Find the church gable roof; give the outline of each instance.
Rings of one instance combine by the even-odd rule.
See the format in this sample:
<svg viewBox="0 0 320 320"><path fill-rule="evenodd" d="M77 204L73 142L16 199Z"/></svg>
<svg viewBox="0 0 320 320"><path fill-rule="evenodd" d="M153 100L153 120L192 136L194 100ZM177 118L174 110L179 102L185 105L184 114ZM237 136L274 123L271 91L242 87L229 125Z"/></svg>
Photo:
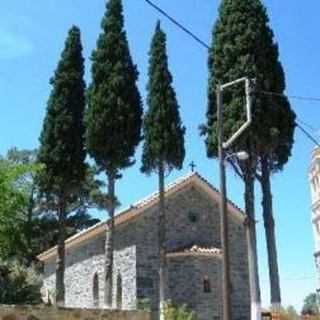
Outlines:
<svg viewBox="0 0 320 320"><path fill-rule="evenodd" d="M193 172L177 179L173 182L167 185L165 191L166 197L170 197L182 191L187 187L191 185L197 186L217 203L220 203L220 194L218 190L197 172ZM159 200L159 192L155 192L150 195L140 200L129 207L119 212L115 217L115 227L126 222L128 223L151 207L157 204ZM85 241L96 237L104 233L108 226L109 220L107 221L101 222L69 238L65 241L66 249L69 249ZM229 200L228 201L228 212L236 218L240 222L244 222L245 214L239 207ZM43 262L56 256L57 248L56 246L38 255L38 259Z"/></svg>

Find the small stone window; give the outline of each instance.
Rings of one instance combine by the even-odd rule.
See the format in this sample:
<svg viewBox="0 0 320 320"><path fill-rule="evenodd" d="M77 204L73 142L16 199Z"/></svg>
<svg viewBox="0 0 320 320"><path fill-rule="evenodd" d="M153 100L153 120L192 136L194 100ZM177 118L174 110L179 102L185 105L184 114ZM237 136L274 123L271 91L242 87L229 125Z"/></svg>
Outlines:
<svg viewBox="0 0 320 320"><path fill-rule="evenodd" d="M188 216L190 222L192 223L196 223L198 220L198 214L194 211L189 211Z"/></svg>
<svg viewBox="0 0 320 320"><path fill-rule="evenodd" d="M210 281L208 277L209 276L205 276L203 282L203 289L204 293L210 293L211 291L211 286Z"/></svg>
<svg viewBox="0 0 320 320"><path fill-rule="evenodd" d="M98 275L96 272L93 278L93 306L96 308L100 307L99 306L99 280Z"/></svg>
<svg viewBox="0 0 320 320"><path fill-rule="evenodd" d="M122 309L122 277L119 271L117 278L117 286L116 299L117 309L120 310Z"/></svg>

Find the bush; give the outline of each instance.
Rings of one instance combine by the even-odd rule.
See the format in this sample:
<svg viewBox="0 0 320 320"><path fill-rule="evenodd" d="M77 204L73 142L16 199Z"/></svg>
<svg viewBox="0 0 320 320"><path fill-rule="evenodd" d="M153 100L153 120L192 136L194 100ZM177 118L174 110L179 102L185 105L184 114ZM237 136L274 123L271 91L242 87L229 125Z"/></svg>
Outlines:
<svg viewBox="0 0 320 320"><path fill-rule="evenodd" d="M4 262L0 261L0 304L37 304L41 303L41 295L40 290L42 285L42 281L40 277L37 273L33 268L27 268L16 262Z"/></svg>
<svg viewBox="0 0 320 320"><path fill-rule="evenodd" d="M170 301L168 301L165 306L165 320L196 320L196 317L194 313L187 305L183 304L184 305L179 305Z"/></svg>
<svg viewBox="0 0 320 320"><path fill-rule="evenodd" d="M146 298L142 298L144 299L138 299L137 304L137 306L138 310L149 311L151 311L151 304L150 299Z"/></svg>

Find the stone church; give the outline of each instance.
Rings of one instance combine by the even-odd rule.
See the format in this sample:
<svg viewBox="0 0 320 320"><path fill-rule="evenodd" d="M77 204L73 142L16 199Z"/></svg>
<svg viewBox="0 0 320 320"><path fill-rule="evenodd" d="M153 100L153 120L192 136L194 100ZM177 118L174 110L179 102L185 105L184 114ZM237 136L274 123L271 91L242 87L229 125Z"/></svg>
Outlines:
<svg viewBox="0 0 320 320"><path fill-rule="evenodd" d="M198 320L220 320L222 312L222 267L219 206L220 196L218 190L197 173L191 173L166 186L166 220L167 270L166 299L182 304L186 304L196 313ZM137 308L141 301L148 301L152 309L157 309L159 255L157 254L158 232L158 193L154 193L117 214L115 221L115 249L114 254L113 307L129 310ZM66 307L95 308L103 308L104 296L104 287L105 235L109 222L102 222L66 240L66 269L65 273ZM250 318L250 305L247 251L244 222L244 213L233 203L228 201L230 249L233 320L246 320ZM55 269L56 247L38 255L44 266L44 288L51 293L55 287Z"/></svg>

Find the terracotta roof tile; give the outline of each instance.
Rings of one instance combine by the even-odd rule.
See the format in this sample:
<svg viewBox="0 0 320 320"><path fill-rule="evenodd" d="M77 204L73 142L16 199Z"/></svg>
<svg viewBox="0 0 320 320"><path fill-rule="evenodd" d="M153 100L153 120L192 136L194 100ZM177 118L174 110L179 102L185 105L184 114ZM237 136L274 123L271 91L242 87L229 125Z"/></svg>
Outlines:
<svg viewBox="0 0 320 320"><path fill-rule="evenodd" d="M170 252L168 252L168 255L195 254L201 254L217 256L221 256L222 252L222 250L218 248L210 247L206 247L195 245L192 246L187 248L175 250Z"/></svg>

